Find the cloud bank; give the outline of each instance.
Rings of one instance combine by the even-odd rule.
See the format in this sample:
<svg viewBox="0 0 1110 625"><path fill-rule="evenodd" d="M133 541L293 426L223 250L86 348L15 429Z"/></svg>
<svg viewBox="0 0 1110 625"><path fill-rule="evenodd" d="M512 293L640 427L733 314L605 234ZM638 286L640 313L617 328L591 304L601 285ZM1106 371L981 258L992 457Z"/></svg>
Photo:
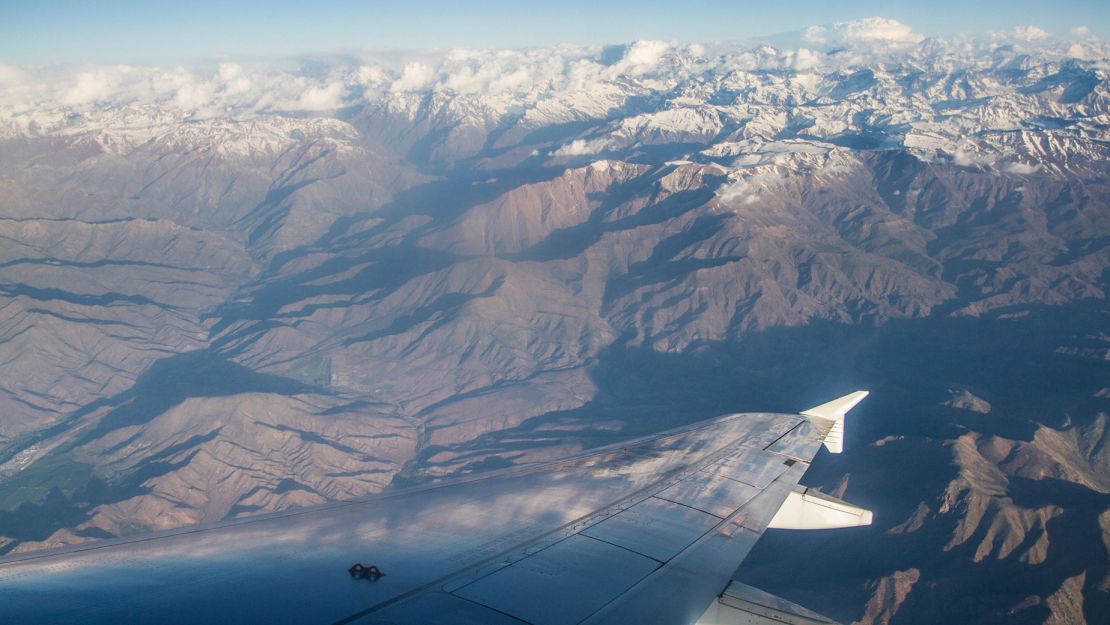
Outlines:
<svg viewBox="0 0 1110 625"><path fill-rule="evenodd" d="M399 112L429 96L459 97L491 117L514 114L574 121L574 116L598 118L633 96L667 92L681 85L692 89L705 80L744 82L744 72L767 71L782 72L801 96L818 89L822 75L872 63L927 60L931 55L961 53L971 59L985 57L983 51L1000 45L1036 47L1062 58L1106 59L1107 45L1082 31L1060 40L1033 26L977 41L937 42L892 19L872 18L807 28L797 47L777 49L766 46L748 49L640 41L621 47L560 46L519 50L459 50L402 54L371 54L316 58L296 64L220 63L205 67L142 67L129 65L32 68L0 65L0 131L40 134L80 125L87 117L111 112L148 108L148 114L195 120L219 118L248 119L254 116L292 113L328 116L348 107L383 105ZM566 150L594 150L598 147L567 145Z"/></svg>
<svg viewBox="0 0 1110 625"><path fill-rule="evenodd" d="M802 40L812 44L823 44L833 46L906 45L917 44L924 40L924 36L913 31L910 27L895 20L879 17L873 17L847 22L838 22L828 26L811 26L804 31Z"/></svg>

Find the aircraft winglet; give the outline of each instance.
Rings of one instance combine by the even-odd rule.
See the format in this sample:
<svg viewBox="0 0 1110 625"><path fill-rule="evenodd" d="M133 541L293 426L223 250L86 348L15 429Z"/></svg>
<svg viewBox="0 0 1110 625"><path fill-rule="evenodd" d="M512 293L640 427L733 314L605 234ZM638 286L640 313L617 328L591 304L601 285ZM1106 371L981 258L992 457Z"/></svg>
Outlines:
<svg viewBox="0 0 1110 625"><path fill-rule="evenodd" d="M830 453L841 453L843 449L844 421L846 413L866 397L870 393L861 390L849 394L820 405L804 410L800 414L804 416L813 417L833 421L834 425L824 439L824 444Z"/></svg>

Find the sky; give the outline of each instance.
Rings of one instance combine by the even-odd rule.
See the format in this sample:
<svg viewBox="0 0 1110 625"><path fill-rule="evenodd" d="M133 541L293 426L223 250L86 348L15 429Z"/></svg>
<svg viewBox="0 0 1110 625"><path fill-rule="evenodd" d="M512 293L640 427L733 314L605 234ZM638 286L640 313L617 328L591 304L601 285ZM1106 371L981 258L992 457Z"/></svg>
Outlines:
<svg viewBox="0 0 1110 625"><path fill-rule="evenodd" d="M35 65L72 63L169 64L228 58L267 58L363 50L443 48L516 48L559 44L605 44L647 39L681 42L735 41L800 30L808 26L873 16L893 18L926 35L949 36L1035 26L1055 34L1065 34L1077 27L1086 27L1093 34L1110 39L1110 3L1105 0L933 0L861 0L741 1L563 0L556 2L489 0L360 2L337 0L160 1L0 0L0 63Z"/></svg>

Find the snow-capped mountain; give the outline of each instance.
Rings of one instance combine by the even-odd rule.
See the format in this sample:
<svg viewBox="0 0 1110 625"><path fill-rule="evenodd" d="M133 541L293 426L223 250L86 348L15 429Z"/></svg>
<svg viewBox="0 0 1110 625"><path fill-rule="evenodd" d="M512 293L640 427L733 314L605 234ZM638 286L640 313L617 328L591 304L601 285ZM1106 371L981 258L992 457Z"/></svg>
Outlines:
<svg viewBox="0 0 1110 625"><path fill-rule="evenodd" d="M388 139L393 149L420 144L431 162L488 157L488 151L529 146L543 155L578 156L660 144L708 145L740 139L797 139L852 148L903 147L924 158L953 160L959 164L1026 169L1046 164L1058 141L1100 142L1109 121L1106 76L1110 48L1096 39L1022 41L1019 37L946 41L905 34L897 23L882 21L840 26L839 38L808 30L799 49L681 46L645 40L620 48L561 48L518 51L461 50L409 59L340 58L306 65L306 70L280 72L225 63L210 72L130 67L54 70L46 84L39 72L11 68L0 82L0 125L4 138L82 137L118 152L153 140L173 149L217 143L229 156L281 150L295 138L323 136L348 145L358 134L339 119L374 137ZM1007 135L1020 131L1027 134L1015 141Z"/></svg>

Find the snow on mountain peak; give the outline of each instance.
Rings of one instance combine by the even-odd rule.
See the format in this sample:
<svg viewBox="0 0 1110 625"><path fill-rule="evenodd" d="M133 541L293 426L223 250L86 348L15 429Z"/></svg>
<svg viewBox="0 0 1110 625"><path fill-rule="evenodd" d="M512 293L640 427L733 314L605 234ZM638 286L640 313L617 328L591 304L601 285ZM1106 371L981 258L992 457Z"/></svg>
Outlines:
<svg viewBox="0 0 1110 625"><path fill-rule="evenodd" d="M297 69L230 63L195 69L124 66L27 68L0 66L0 137L91 136L108 149L131 147L153 140L220 145L221 153L238 154L279 149L288 141L314 137L350 145L367 124L418 124L453 137L456 145L482 146L478 136L493 132L519 139L540 128L582 123L582 132L528 147L529 152L570 159L664 144L702 144L704 158L712 158L714 143L726 153L747 141L806 141L855 149L902 147L925 159L974 164L1017 163L1038 167L1044 155L1006 133L1033 132L1078 142L1105 141L1110 113L1110 91L1107 87L1110 47L1083 31L1060 39L1032 26L986 37L952 40L928 39L896 20L877 17L808 28L800 45L787 48L685 45L646 40L614 47L570 46L515 50L461 50L353 56L315 61Z"/></svg>

